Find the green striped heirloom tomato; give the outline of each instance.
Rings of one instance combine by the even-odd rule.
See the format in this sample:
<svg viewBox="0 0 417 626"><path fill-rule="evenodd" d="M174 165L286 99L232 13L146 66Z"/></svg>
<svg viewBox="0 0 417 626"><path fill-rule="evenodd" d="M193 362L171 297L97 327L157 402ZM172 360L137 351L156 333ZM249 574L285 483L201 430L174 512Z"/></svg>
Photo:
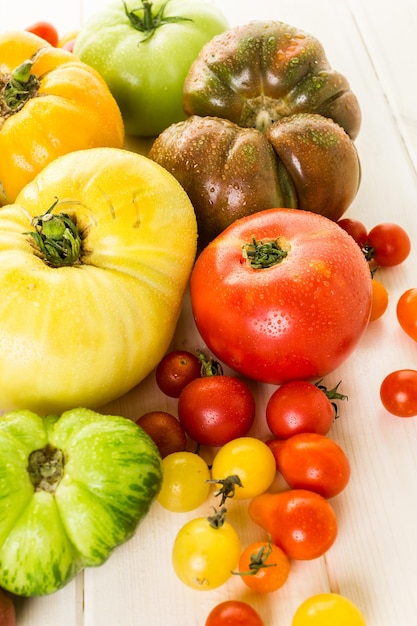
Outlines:
<svg viewBox="0 0 417 626"><path fill-rule="evenodd" d="M351 354L368 326L372 300L371 275L365 257L354 239L329 218L307 211L280 208L266 210L238 220L224 231L202 251L192 270L190 286L192 309L198 329L209 350L222 362L241 374L262 382L277 384L296 379L321 378L336 368Z"/></svg>
<svg viewBox="0 0 417 626"><path fill-rule="evenodd" d="M146 157L117 148L94 148L65 155L51 162L19 195L16 204L3 207L0 212L0 402L1 410L26 408L42 414L58 413L75 406L99 407L122 395L143 380L159 362L169 347L182 306L183 296L195 255L196 245L196 220L192 205L182 188L170 174Z"/></svg>
<svg viewBox="0 0 417 626"><path fill-rule="evenodd" d="M162 469L160 456L154 443L146 433L132 421L122 417L99 414L83 407L64 412L61 416L51 415L43 418L27 410L11 412L0 417L0 586L16 594L24 596L47 595L65 586L83 567L100 565L109 557L113 549L131 537L159 492L162 480Z"/></svg>
<svg viewBox="0 0 417 626"><path fill-rule="evenodd" d="M97 70L107 83L121 110L127 134L132 135L150 136L159 134L166 127L185 118L182 103L182 89L187 72L203 46L213 37L224 31L229 24L218 8L205 0L158 0L154 2L134 0L113 0L108 5L96 12L81 29L76 39L74 53L83 61Z"/></svg>

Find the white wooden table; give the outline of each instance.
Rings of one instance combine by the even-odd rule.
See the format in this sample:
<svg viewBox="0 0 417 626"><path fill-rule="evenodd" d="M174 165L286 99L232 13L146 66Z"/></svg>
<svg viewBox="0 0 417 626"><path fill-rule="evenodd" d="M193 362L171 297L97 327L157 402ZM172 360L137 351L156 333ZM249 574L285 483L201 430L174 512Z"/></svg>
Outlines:
<svg viewBox="0 0 417 626"><path fill-rule="evenodd" d="M329 433L345 448L352 466L352 479L344 492L333 500L340 524L338 539L326 556L309 562L294 562L289 579L282 589L263 598L248 592L236 577L214 592L191 591L175 578L170 563L171 546L178 528L194 514L168 514L157 502L133 539L118 549L104 566L83 572L65 589L49 597L17 601L18 626L136 626L204 626L205 617L216 603L234 597L250 602L261 614L267 626L290 626L295 609L309 595L330 590L346 595L362 609L369 626L417 626L417 419L398 419L384 412L379 399L379 386L384 376L395 369L417 367L417 345L402 332L395 317L395 303L404 290L417 286L417 82L414 38L417 25L417 7L414 0L382 3L378 0L256 0L216 0L233 25L257 18L278 19L313 33L322 43L333 67L346 75L359 99L364 119L357 143L363 169L361 189L347 214L371 227L379 222L394 221L408 229L414 245L408 261L396 268L380 270L379 277L390 292L390 306L383 318L371 324L354 355L325 381L330 384L342 380L342 390L350 399L340 407L342 415ZM1 28L22 28L42 18L54 22L62 34L77 28L103 1L13 0L3 12ZM146 382L107 409L134 419L149 409L175 410L175 403L158 395L152 375ZM177 332L175 345L193 348L202 345L191 323L187 302ZM253 433L267 439L268 434L262 411L273 388L254 385L259 415ZM257 532L247 521L242 502L231 511L244 544L257 538Z"/></svg>

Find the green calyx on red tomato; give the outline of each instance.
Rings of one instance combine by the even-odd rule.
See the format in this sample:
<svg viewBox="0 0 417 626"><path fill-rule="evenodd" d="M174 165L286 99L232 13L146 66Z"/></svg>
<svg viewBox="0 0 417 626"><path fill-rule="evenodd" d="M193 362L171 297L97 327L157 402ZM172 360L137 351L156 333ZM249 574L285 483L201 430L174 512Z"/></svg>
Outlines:
<svg viewBox="0 0 417 626"><path fill-rule="evenodd" d="M144 379L161 360L172 340L196 252L196 220L192 204L175 178L151 160L135 153L114 148L94 148L73 152L56 159L42 170L35 179L20 192L16 203L3 207L0 213L0 288L2 295L0 310L0 406L3 411L26 407L40 414L59 413L74 406L101 407L124 394Z"/></svg>
<svg viewBox="0 0 417 626"><path fill-rule="evenodd" d="M192 309L197 327L208 348L220 361L236 371L252 379L279 385L288 380L319 378L333 371L351 354L367 327L371 308L372 292L369 268L361 250L354 240L333 221L311 212L291 209L269 209L238 220L211 242L198 257L191 274L190 289Z"/></svg>
<svg viewBox="0 0 417 626"><path fill-rule="evenodd" d="M76 39L74 53L83 61L96 69L103 77L121 109L127 135L155 136L171 124L185 119L182 102L183 83L191 65L204 45L214 36L226 30L228 23L220 11L213 5L205 0L174 0L149 2L142 0L142 6L138 6L137 0L115 0L97 12L81 29Z"/></svg>
<svg viewBox="0 0 417 626"><path fill-rule="evenodd" d="M0 417L0 456L2 460L2 480L0 484L1 517L0 522L0 586L17 595L30 596L50 594L63 587L84 567L100 565L109 557L113 549L131 537L158 494L162 483L162 470L161 459L155 444L143 430L127 418L99 414L83 407L64 412L61 416L51 415L43 418L29 411L15 411Z"/></svg>

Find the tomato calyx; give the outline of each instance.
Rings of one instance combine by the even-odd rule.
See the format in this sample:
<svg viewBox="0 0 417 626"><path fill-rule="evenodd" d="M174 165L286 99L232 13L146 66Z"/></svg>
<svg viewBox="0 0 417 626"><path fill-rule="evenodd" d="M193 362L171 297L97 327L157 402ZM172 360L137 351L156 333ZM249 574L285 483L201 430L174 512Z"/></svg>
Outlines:
<svg viewBox="0 0 417 626"><path fill-rule="evenodd" d="M58 203L58 198L43 215L34 217L31 222L36 231L30 231L22 234L30 235L39 249L46 263L53 267L57 267L73 265L80 262L81 246L81 238L76 225L69 215L65 213L53 214L52 212Z"/></svg>
<svg viewBox="0 0 417 626"><path fill-rule="evenodd" d="M254 269L266 269L278 264L288 255L288 247L281 237L268 241L257 241L253 235L251 243L244 244L242 247L243 258L247 260L249 266Z"/></svg>
<svg viewBox="0 0 417 626"><path fill-rule="evenodd" d="M347 400L348 396L344 394L339 393L338 389L342 381L339 381L332 389L328 389L325 385L321 384L324 379L321 379L315 383L315 386L322 391L331 402L335 413L335 419L339 417L338 410L338 406L335 400Z"/></svg>
<svg viewBox="0 0 417 626"><path fill-rule="evenodd" d="M26 102L35 96L40 86L40 82L37 76L31 72L36 55L30 59L24 61L8 76L3 76L0 80L0 117L6 118L22 109Z"/></svg>
<svg viewBox="0 0 417 626"><path fill-rule="evenodd" d="M221 363L214 359L205 355L201 350L197 350L196 353L201 363L201 377L215 376L219 376L223 375L223 371Z"/></svg>
<svg viewBox="0 0 417 626"><path fill-rule="evenodd" d="M223 506L219 511L214 507L212 507L214 511L213 515L206 517L209 524L213 529L217 529L221 528L224 524L226 520L227 509Z"/></svg>
<svg viewBox="0 0 417 626"><path fill-rule="evenodd" d="M48 443L44 448L35 450L29 455L27 470L31 481L36 491L45 491L49 493L54 493L64 474L64 455L61 449L55 447Z"/></svg>
<svg viewBox="0 0 417 626"><path fill-rule="evenodd" d="M191 18L176 16L164 16L165 8L169 1L167 0L159 9L156 13L151 12L153 3L146 0L142 0L142 7L137 8L129 11L125 2L124 3L125 12L132 26L137 30L144 33L144 37L139 41L142 43L150 39L154 34L158 28L166 24L187 21L192 21ZM138 14L142 12L142 17Z"/></svg>
<svg viewBox="0 0 417 626"><path fill-rule="evenodd" d="M278 563L266 563L267 559L271 555L272 551L272 540L271 535L268 535L267 543L261 547L258 551L253 553L250 555L249 570L240 572L232 572L232 574L242 576L253 576L257 575L260 570L271 567L276 567Z"/></svg>
<svg viewBox="0 0 417 626"><path fill-rule="evenodd" d="M235 494L235 490L236 486L243 487L242 483L238 475L232 475L222 479L212 479L207 482L220 485L222 486L214 493L214 497L221 496L220 505L221 507L228 498L232 498Z"/></svg>

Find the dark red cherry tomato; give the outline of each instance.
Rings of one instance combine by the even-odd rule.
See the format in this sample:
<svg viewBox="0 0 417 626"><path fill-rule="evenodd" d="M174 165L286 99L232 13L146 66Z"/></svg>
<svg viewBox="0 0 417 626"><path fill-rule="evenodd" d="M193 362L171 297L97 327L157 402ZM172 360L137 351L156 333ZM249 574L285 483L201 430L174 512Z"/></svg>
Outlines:
<svg viewBox="0 0 417 626"><path fill-rule="evenodd" d="M157 366L155 375L157 384L162 392L171 397L178 398L184 387L190 382L201 375L202 362L197 355L185 350L176 350L166 354Z"/></svg>

